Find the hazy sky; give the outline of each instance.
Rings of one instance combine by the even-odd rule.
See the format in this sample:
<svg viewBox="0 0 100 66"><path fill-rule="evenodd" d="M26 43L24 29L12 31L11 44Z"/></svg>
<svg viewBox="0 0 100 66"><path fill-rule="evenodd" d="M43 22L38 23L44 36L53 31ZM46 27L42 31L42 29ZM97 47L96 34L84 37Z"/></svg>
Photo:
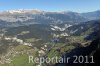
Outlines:
<svg viewBox="0 0 100 66"><path fill-rule="evenodd" d="M100 10L100 0L0 0L0 11L6 10L21 9L37 9L49 11L67 11L82 12L88 12L98 10Z"/></svg>

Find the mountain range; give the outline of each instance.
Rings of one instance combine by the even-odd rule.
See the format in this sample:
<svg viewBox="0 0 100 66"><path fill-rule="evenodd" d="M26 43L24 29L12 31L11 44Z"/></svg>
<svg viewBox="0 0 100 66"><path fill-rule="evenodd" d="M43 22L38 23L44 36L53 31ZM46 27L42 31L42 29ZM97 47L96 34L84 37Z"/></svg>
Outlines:
<svg viewBox="0 0 100 66"><path fill-rule="evenodd" d="M66 24L70 23L68 24L74 24L82 22L86 22L87 21L100 19L100 11L98 10L93 12L81 13L74 12L68 11L70 12L65 11L61 12L50 12L38 10L33 9L29 10L25 10L21 9L19 10L12 10L4 11L0 12L0 25L3 27L12 27L13 25L13 27L25 25L34 24L57 24L68 23Z"/></svg>

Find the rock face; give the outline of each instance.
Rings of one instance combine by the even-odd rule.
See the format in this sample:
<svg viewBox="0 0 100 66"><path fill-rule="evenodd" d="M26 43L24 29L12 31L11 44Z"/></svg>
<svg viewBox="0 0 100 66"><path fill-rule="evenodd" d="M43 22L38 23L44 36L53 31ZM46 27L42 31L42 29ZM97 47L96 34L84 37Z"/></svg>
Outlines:
<svg viewBox="0 0 100 66"><path fill-rule="evenodd" d="M15 10L5 11L0 13L0 19L4 21L10 22L14 22L21 21L19 22L30 21L31 20L38 23L38 22L41 23L43 22L41 21L46 21L45 24L48 20L49 22L47 23L52 23L57 22L55 23L68 22L81 22L87 20L79 14L74 12L65 12L67 13L61 12L49 12L32 9L30 10L25 10L21 9L19 10Z"/></svg>

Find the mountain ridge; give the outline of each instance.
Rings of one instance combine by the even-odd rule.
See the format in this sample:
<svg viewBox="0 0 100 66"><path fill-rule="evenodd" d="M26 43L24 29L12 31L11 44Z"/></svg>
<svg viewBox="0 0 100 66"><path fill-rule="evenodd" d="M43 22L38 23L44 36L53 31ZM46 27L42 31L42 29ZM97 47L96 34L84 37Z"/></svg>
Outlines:
<svg viewBox="0 0 100 66"><path fill-rule="evenodd" d="M73 22L74 23L74 22L85 22L91 20L99 19L100 18L99 13L100 13L99 9L98 11L94 11L94 12L87 12L87 13L78 13L78 12L72 12L72 11L59 11L59 12L49 12L49 11L42 11L43 10L29 9L29 10L27 9L25 10L25 9L19 9L19 10L8 10L8 11L2 11L2 12L0 12L0 20L6 21L6 22L16 22L19 21L19 22L25 22L26 21L32 20L32 22L37 22L37 23L40 22L41 23L40 21L46 21L46 22L49 21L49 23L52 23L52 22L55 23L56 22L56 23L59 23L60 22L60 23L64 23L64 22ZM93 15L92 17L91 15ZM41 18L41 20L39 18ZM38 20L40 20L39 22ZM89 15L90 15L90 16ZM91 17L90 17L91 16Z"/></svg>

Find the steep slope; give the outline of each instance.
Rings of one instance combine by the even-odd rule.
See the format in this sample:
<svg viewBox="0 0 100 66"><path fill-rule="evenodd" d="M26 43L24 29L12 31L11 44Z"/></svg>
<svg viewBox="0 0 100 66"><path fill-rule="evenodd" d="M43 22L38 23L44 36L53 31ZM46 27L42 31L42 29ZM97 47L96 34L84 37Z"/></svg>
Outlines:
<svg viewBox="0 0 100 66"><path fill-rule="evenodd" d="M90 21L82 23L75 25L72 26L68 28L68 32L69 31L71 35L78 35L76 36L81 35L87 35L93 33L91 32L99 31L100 30L99 25L100 27L100 20L94 20ZM67 30L66 29L66 31L67 31Z"/></svg>
<svg viewBox="0 0 100 66"><path fill-rule="evenodd" d="M66 62L67 63L59 63L54 66L67 66L65 65L70 66L96 66L100 65L100 60L99 62L100 56L99 58L100 52L100 37L96 39L91 42L89 46L80 48L73 49L71 52L65 54L64 58L66 58L70 57L70 59L68 63ZM72 56L78 56L76 57L83 56L85 60L85 56L88 56L89 57L88 60L89 63L85 63L87 61L83 61L81 64L78 59L77 62L78 63L74 63L72 62L76 59ZM91 61L91 57L90 59L91 55L93 58L93 63L90 63ZM65 60L67 61L67 59Z"/></svg>

